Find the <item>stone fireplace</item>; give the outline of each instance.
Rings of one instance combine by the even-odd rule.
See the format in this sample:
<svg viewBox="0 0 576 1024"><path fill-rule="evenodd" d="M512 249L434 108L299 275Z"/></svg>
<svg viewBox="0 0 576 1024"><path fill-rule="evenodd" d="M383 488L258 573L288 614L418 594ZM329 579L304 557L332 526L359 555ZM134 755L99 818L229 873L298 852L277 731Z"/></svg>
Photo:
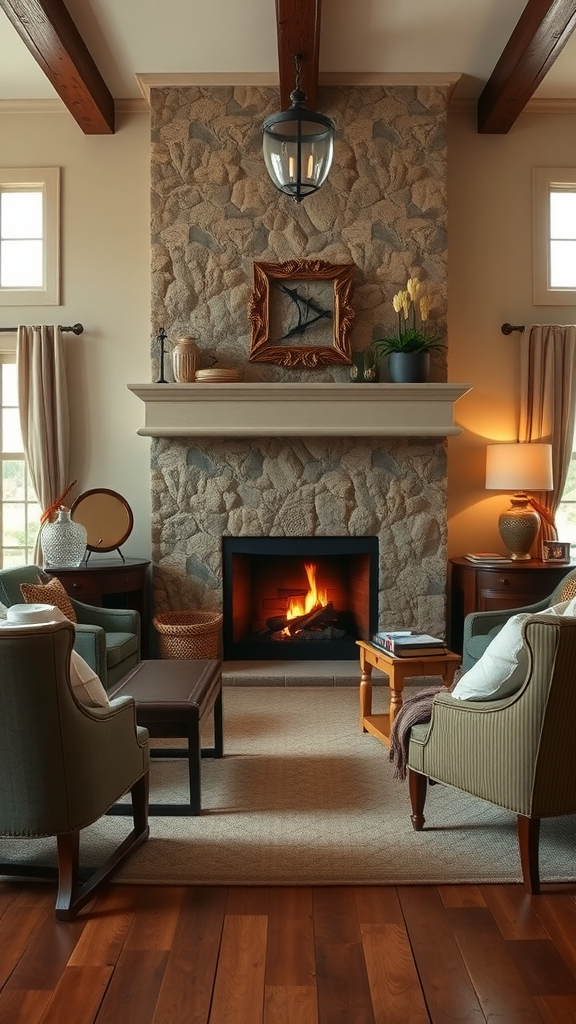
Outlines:
<svg viewBox="0 0 576 1024"><path fill-rule="evenodd" d="M378 583L378 543L375 537L317 537L239 538L223 537L223 660L295 659L312 660L354 660L358 658L357 639L368 639L377 626Z"/></svg>
<svg viewBox="0 0 576 1024"><path fill-rule="evenodd" d="M277 89L240 86L151 89L152 383L159 378L158 329L168 333L166 375L170 378L170 345L185 334L196 337L203 366L219 365L240 370L241 384L129 385L146 406L143 434L151 436L152 546L155 609L223 609L223 538L345 538L376 541L376 611L367 612L370 629L374 613L378 629L414 626L429 633L444 635L446 576L446 435L460 432L452 419L453 405L468 386L447 384L446 351L434 352L430 385L391 385L383 366L380 384L352 385L346 366L320 366L313 370L250 362L249 306L255 261L279 262L295 258L354 264L352 348L358 351L395 328L391 297L414 273L429 282L435 294L434 328L446 336L446 110L448 86L321 87L318 106L338 124L333 170L320 192L300 205L274 191L261 156L261 122L278 104ZM354 628L366 631L365 612ZM229 640L235 646L233 625L228 624Z"/></svg>

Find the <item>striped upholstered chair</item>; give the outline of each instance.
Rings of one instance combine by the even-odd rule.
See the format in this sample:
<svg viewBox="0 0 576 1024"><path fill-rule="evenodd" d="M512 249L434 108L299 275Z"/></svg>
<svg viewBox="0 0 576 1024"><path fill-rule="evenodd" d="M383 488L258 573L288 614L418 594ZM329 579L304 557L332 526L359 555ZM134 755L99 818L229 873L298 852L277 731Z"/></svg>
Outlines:
<svg viewBox="0 0 576 1024"><path fill-rule="evenodd" d="M510 696L494 701L463 701L443 692L434 698L431 722L414 726L411 730L407 758L413 827L418 831L424 827L424 811L428 779L455 787L516 814L521 866L526 891L537 895L540 890L539 861L540 819L576 813L576 689L575 680L576 650L576 618L540 615L525 619L522 629L529 656L526 676L519 689Z"/></svg>

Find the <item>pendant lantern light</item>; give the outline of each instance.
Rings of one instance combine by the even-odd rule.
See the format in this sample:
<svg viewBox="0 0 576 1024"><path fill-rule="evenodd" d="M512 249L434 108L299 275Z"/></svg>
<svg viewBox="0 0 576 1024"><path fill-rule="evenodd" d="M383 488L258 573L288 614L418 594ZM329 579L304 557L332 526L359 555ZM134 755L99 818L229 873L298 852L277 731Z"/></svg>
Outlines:
<svg viewBox="0 0 576 1024"><path fill-rule="evenodd" d="M327 178L333 159L335 125L331 118L305 108L306 94L300 89L301 79L302 54L295 54L296 77L295 88L290 95L291 105L289 109L272 115L265 120L262 127L263 135L263 154L266 167L273 183L280 191L299 202L320 188Z"/></svg>

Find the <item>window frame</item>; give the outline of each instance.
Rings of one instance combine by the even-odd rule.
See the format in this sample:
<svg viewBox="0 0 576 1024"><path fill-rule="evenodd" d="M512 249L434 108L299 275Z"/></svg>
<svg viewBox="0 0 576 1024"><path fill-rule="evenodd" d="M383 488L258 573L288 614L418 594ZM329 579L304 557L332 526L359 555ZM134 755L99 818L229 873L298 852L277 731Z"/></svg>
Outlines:
<svg viewBox="0 0 576 1024"><path fill-rule="evenodd" d="M25 520L24 529L25 533L24 554L24 564L28 564L33 555L36 539L30 540L28 529L31 521L29 514L29 504L38 504L36 494L31 502L25 494L22 502L25 507ZM0 336L0 364L16 364L16 340ZM4 497L0 493L0 568L4 568L4 557L5 551L13 551L18 549L3 546ZM5 461L18 461L24 464L26 474L29 474L26 465L26 457L24 452L3 452L0 445L0 465ZM41 527L41 523L37 523L39 533Z"/></svg>
<svg viewBox="0 0 576 1024"><path fill-rule="evenodd" d="M44 286L37 288L12 288L0 287L0 306L15 306L60 305L60 167L40 167L38 168L0 168L0 192L19 189L42 191L44 199L43 206L43 246Z"/></svg>

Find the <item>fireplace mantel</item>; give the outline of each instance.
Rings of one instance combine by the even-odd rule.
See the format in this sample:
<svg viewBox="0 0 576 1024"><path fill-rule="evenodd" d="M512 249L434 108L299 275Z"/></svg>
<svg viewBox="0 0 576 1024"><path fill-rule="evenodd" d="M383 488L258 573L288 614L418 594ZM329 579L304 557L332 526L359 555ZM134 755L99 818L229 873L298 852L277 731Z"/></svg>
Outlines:
<svg viewBox="0 0 576 1024"><path fill-rule="evenodd" d="M447 436L461 433L461 429L454 421L454 403L472 388L469 384L434 383L420 384L284 383L228 383L159 384L155 383L129 384L127 388L145 403L145 423L137 434L150 437L303 436Z"/></svg>

